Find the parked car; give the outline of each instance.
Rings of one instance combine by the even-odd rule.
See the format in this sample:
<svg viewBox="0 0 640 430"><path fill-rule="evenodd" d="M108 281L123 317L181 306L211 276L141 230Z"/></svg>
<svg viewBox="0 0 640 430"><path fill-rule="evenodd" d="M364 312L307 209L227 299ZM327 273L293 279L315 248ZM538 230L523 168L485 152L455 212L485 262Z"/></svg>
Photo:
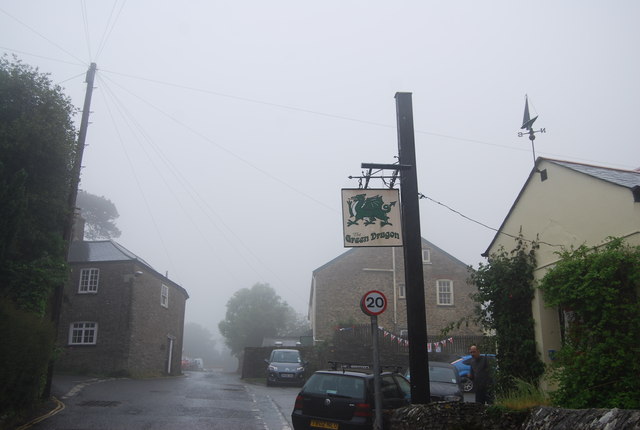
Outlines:
<svg viewBox="0 0 640 430"><path fill-rule="evenodd" d="M349 367L343 367L339 369L316 371L307 381L296 398L292 415L292 423L295 430L314 428L346 430L351 429L371 429L375 420L374 375L369 369ZM390 417L394 409L410 404L410 384L402 375L396 372L382 372L380 376L383 414L383 427L388 429Z"/></svg>
<svg viewBox="0 0 640 430"><path fill-rule="evenodd" d="M448 363L431 361L428 363L429 373L430 401L464 401L462 390L461 379L459 375L458 370L454 365ZM410 377L409 369L405 374L408 380Z"/></svg>
<svg viewBox="0 0 640 430"><path fill-rule="evenodd" d="M463 392L472 392L474 388L473 381L468 377L470 370L470 366L463 362L473 357L470 355L465 355L451 362L458 370L461 380ZM496 358L495 354L480 354L493 360Z"/></svg>
<svg viewBox="0 0 640 430"><path fill-rule="evenodd" d="M271 353L270 358L265 360L268 366L267 371L266 384L269 386L281 384L286 385L296 385L303 386L305 379L305 367L307 363L303 361L299 351L294 349L274 349Z"/></svg>

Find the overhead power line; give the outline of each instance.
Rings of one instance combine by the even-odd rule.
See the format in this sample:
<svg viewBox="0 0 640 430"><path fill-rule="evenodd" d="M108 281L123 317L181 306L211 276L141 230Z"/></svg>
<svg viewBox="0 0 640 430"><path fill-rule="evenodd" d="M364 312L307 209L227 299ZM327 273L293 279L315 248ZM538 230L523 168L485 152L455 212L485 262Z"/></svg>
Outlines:
<svg viewBox="0 0 640 430"><path fill-rule="evenodd" d="M16 17L12 15L5 10L0 7L0 11L31 31L46 41L59 49L80 62L81 64L85 64L85 62L64 48L48 38L27 24Z"/></svg>
<svg viewBox="0 0 640 430"><path fill-rule="evenodd" d="M517 239L521 239L527 242L531 243L535 243L544 244L553 247L561 247L564 245L553 244L546 242L537 240L533 240L517 236L489 226L466 215L457 210L456 210L445 204L423 194L419 192L419 199L426 199L433 202L466 219L488 229L509 237Z"/></svg>
<svg viewBox="0 0 640 430"><path fill-rule="evenodd" d="M109 70L101 69L102 73L109 73L129 78L200 93L207 94L259 105L267 106L310 114L319 116L364 124L379 127L393 129L397 128L395 124L387 124L366 120L299 107L234 95L196 87L133 75ZM465 142L476 143L478 144L522 152L529 152L529 149L521 146L512 146L490 142L478 139L468 138L423 130L416 129L414 133ZM594 160L560 154L544 152L547 156L564 159L570 159L592 163L600 163L600 160ZM633 168L633 167L615 164L620 167Z"/></svg>

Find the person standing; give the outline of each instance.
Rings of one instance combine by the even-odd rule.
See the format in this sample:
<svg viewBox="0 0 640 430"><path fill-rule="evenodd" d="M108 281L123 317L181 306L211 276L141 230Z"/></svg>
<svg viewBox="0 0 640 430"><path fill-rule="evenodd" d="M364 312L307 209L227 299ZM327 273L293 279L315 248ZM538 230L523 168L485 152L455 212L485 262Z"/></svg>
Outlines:
<svg viewBox="0 0 640 430"><path fill-rule="evenodd" d="M492 386L493 384L492 370L490 360L485 356L480 354L479 348L475 345L470 345L469 352L472 357L464 361L463 363L470 366L470 371L468 377L473 381L475 390L475 402L485 404L493 404Z"/></svg>

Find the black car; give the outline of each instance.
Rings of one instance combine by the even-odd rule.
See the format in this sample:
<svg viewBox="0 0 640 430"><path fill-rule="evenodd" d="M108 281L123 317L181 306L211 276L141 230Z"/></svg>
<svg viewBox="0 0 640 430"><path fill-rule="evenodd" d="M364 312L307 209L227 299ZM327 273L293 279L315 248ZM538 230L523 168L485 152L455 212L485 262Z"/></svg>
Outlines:
<svg viewBox="0 0 640 430"><path fill-rule="evenodd" d="M375 420L374 379L373 373L365 369L356 369L351 367L333 370L324 370L315 372L307 381L297 397L292 414L292 422L295 430L306 429L332 429L337 430L364 429L371 429ZM382 372L380 376L384 425L387 424L394 409L408 405L410 401L410 384L403 376L395 372Z"/></svg>
<svg viewBox="0 0 640 430"><path fill-rule="evenodd" d="M463 401L463 397L461 379L459 375L458 370L454 365L442 362L428 361L429 374L430 400L434 402L437 401ZM409 379L410 373L408 370L405 375Z"/></svg>
<svg viewBox="0 0 640 430"><path fill-rule="evenodd" d="M271 352L270 358L265 360L268 366L266 382L267 386L282 384L285 385L296 385L301 386L304 384L305 368L306 363L302 359L299 351L294 349L276 349Z"/></svg>

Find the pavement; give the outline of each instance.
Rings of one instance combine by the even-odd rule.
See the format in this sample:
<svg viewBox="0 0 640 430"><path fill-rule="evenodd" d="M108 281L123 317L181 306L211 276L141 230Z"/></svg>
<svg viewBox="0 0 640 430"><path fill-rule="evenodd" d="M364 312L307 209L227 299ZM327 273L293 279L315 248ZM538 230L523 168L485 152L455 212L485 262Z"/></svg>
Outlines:
<svg viewBox="0 0 640 430"><path fill-rule="evenodd" d="M52 379L51 394L51 398L43 402L26 423L16 428L15 430L25 430L38 423L59 412L65 408L64 401L78 394L82 389L88 385L106 380L84 376L72 375L54 375Z"/></svg>
<svg viewBox="0 0 640 430"><path fill-rule="evenodd" d="M112 378L98 378L85 376L71 375L54 375L52 380L51 395L63 401L78 394L85 386L104 381Z"/></svg>

